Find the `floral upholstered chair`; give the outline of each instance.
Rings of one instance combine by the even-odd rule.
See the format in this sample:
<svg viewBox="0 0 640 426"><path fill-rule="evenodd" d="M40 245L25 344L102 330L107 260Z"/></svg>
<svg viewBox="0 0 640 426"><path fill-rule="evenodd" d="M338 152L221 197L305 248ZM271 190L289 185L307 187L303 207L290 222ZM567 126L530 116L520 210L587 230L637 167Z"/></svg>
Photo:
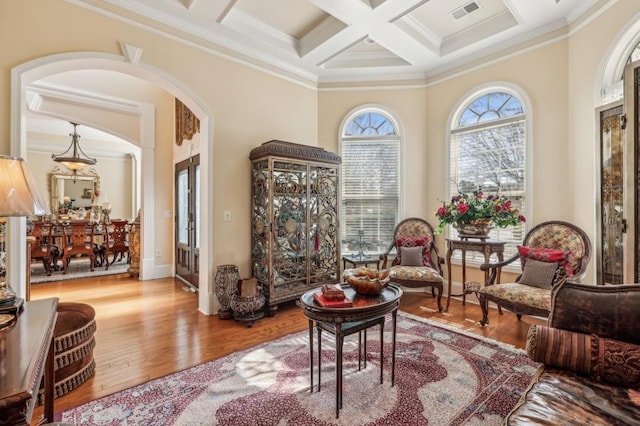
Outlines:
<svg viewBox="0 0 640 426"><path fill-rule="evenodd" d="M435 290L437 290L437 303L439 311L442 311L441 299L443 291L443 275L442 266L444 259L439 254L435 244L433 227L423 219L417 218L409 218L399 222L394 231L394 240L387 249L380 257L382 261L382 268L386 269L388 265L388 257L395 248L395 257L391 263L389 276L391 281L410 288L431 287L433 296L436 297Z"/></svg>
<svg viewBox="0 0 640 426"><path fill-rule="evenodd" d="M481 325L488 325L488 303L492 302L516 314L519 321L523 314L547 317L551 310L551 289L567 280L578 282L584 275L591 256L591 244L589 238L583 230L572 224L561 221L548 221L535 226L526 235L522 245L518 247L518 253L511 258L501 263L480 265L482 270L490 271L488 282L477 292L483 315ZM522 272L513 283L494 283L501 268L519 259L521 263Z"/></svg>

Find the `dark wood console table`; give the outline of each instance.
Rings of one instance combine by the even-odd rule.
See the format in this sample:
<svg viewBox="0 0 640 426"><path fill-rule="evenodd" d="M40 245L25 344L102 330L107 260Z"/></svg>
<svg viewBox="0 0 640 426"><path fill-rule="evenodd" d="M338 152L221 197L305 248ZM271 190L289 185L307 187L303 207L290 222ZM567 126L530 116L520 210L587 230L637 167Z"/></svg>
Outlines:
<svg viewBox="0 0 640 426"><path fill-rule="evenodd" d="M505 241L475 238L463 238L461 239L446 239L447 246L446 263L447 261L448 291L445 312L447 312L449 307L452 296L463 296L463 306L465 303L466 295L479 289L477 283L475 286L469 286L466 280L466 251L472 251L484 254L484 263L489 263L491 255L495 253L499 262L503 262ZM451 259L452 255L455 250L461 250L462 254L462 283L463 289L461 294L452 295L452 266ZM479 285L485 286L488 277L488 271L485 271L485 282ZM497 283L500 283L500 270L498 270Z"/></svg>
<svg viewBox="0 0 640 426"><path fill-rule="evenodd" d="M19 315L15 324L6 329L0 330L0 425L29 425L38 396L38 392L43 375L45 380L44 393L44 423L52 422L54 413L54 349L52 344L54 328L57 317L58 298L53 298L26 302L22 311Z"/></svg>

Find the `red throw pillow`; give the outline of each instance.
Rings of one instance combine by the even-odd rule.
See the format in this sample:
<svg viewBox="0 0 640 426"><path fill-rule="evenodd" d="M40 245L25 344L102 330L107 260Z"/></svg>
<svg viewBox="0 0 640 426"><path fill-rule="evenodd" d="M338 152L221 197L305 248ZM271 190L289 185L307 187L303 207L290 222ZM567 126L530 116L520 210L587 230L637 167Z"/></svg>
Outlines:
<svg viewBox="0 0 640 426"><path fill-rule="evenodd" d="M432 237L428 236L422 237L399 237L396 241L396 251L397 249L396 259L394 262L395 266L401 264L401 247L423 247L422 254L423 261L423 265L430 265L430 250L432 241Z"/></svg>
<svg viewBox="0 0 640 426"><path fill-rule="evenodd" d="M542 262L551 263L557 263L565 268L569 276L573 275L573 270L570 264L571 255L572 255L571 251L560 250L558 249L541 248L518 245L517 247L523 269L527 259L534 259Z"/></svg>

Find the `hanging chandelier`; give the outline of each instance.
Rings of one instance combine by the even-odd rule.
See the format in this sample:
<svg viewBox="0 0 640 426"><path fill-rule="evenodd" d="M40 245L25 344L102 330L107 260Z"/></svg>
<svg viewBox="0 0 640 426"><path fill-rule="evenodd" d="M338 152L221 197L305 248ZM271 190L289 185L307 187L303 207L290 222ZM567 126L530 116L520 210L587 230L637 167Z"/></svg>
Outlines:
<svg viewBox="0 0 640 426"><path fill-rule="evenodd" d="M68 135L72 137L72 141L70 147L64 152L58 155L52 154L53 160L62 164L72 170L74 174L79 170L87 166L96 164L97 160L86 155L79 146L79 142L80 135L76 132L77 123L70 122L73 126L73 133Z"/></svg>

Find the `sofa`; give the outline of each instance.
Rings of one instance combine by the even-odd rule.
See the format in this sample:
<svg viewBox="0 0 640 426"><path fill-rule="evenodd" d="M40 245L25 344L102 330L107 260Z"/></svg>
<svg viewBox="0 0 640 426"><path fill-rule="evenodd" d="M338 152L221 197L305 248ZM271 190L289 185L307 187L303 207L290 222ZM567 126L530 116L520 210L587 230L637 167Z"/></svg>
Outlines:
<svg viewBox="0 0 640 426"><path fill-rule="evenodd" d="M544 363L544 369L527 391L504 422L509 425L640 425L640 285L599 286L565 282L552 290L552 309L546 326L532 325L528 331L526 351L533 360Z"/></svg>

